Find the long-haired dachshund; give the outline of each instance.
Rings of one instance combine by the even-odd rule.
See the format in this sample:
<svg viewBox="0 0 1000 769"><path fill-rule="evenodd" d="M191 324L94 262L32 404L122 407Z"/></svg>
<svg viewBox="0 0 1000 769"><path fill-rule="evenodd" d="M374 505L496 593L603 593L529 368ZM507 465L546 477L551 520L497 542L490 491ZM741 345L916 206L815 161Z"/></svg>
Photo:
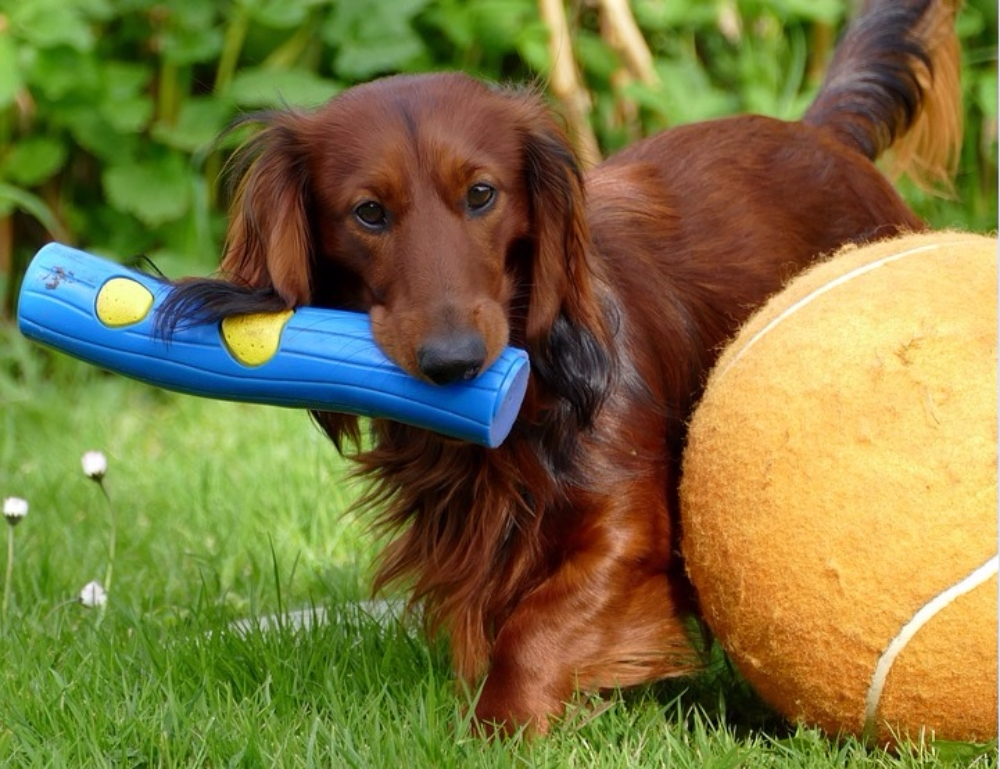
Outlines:
<svg viewBox="0 0 1000 769"><path fill-rule="evenodd" d="M287 110L253 116L265 126L244 148L220 278L183 281L160 316L166 325L309 305L366 311L383 352L412 375L439 384L475 377L510 343L528 350L532 368L528 393L511 435L501 447L487 450L394 422L373 419L370 441L362 442L357 418L332 412L313 415L341 451L350 448L371 484L363 500L395 536L383 554L375 585L404 583L422 606L430 630L448 634L457 676L473 688L483 683L475 712L481 724L545 731L574 693L639 684L696 670L700 658L685 629L695 603L678 558L677 483L685 426L715 355L750 312L806 265L842 246L924 227L872 162L884 152L946 177L959 137L955 0L875 0L842 40L817 98L799 123L748 115L674 128L639 142L583 174L560 125L535 91L492 86L457 73L392 77L351 88L314 112Z"/></svg>

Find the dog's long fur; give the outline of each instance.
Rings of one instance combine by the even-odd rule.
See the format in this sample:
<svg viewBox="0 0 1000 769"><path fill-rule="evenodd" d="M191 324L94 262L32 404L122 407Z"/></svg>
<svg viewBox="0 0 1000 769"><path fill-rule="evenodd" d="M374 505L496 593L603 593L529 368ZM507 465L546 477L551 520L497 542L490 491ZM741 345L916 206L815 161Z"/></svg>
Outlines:
<svg viewBox="0 0 1000 769"><path fill-rule="evenodd" d="M358 420L351 416L320 412L314 416L342 451L354 444L361 473L372 481L363 501L395 537L384 553L375 585L407 584L433 629L448 633L457 675L472 685L486 676L476 710L481 721L545 730L574 691L632 685L692 671L698 663L683 622L694 604L677 555L676 489L685 425L715 354L750 312L811 261L842 246L924 227L872 162L888 150L933 178L947 178L959 141L957 63L953 1L878 0L843 40L819 94L800 123L747 115L672 129L637 143L584 176L563 132L536 92L491 86L459 74L392 77L350 89L316 112L280 111L254 116L265 126L245 148L220 278L181 282L160 317L170 325L309 304L369 312L379 346L405 370L438 383L475 375L509 343L528 349L532 366L528 395L509 440L493 451L399 424L374 419L370 448L361 450Z"/></svg>

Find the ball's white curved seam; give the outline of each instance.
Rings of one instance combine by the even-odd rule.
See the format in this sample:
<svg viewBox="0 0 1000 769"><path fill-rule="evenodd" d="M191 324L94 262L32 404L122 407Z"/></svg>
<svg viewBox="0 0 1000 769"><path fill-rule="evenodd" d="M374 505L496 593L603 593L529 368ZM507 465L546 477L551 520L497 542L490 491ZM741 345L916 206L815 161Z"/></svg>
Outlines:
<svg viewBox="0 0 1000 769"><path fill-rule="evenodd" d="M975 589L997 574L1000 566L1000 555L995 555L963 579L937 595L916 612L912 617L899 631L879 657L872 676L866 698L864 734L869 737L873 732L883 689L890 671L897 657L921 628L959 597Z"/></svg>
<svg viewBox="0 0 1000 769"><path fill-rule="evenodd" d="M893 254L855 269L822 286L793 304L773 319L763 328L751 337L747 342L726 365L715 373L716 378L721 377L738 362L741 357L772 329L824 294L860 276L898 260L929 251L960 244L965 240L953 240L945 242L924 245Z"/></svg>

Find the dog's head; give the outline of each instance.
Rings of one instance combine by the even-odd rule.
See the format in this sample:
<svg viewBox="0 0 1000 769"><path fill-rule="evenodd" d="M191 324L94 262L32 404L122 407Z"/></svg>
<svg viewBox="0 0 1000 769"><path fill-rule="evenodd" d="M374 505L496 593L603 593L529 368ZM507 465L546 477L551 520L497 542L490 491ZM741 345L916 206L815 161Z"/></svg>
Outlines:
<svg viewBox="0 0 1000 769"><path fill-rule="evenodd" d="M315 112L284 110L255 116L264 126L236 156L237 182L222 267L225 278L274 306L314 305L369 312L376 341L389 358L413 375L438 384L471 378L490 365L509 342L528 349L536 375L553 381L558 390L587 366L582 357L591 345L570 344L570 361L559 353L574 328L603 338L603 319L593 293L581 175L565 135L536 92L493 87L458 73L391 77L349 89ZM591 408L574 402L576 412Z"/></svg>

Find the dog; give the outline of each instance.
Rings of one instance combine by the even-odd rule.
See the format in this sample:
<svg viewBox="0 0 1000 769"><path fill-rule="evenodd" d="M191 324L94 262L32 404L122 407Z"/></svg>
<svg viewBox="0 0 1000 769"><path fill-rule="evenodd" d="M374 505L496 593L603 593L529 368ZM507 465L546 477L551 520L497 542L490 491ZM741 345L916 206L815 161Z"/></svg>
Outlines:
<svg viewBox="0 0 1000 769"><path fill-rule="evenodd" d="M220 276L182 280L160 311L164 327L308 305L367 312L377 345L412 376L440 385L476 377L510 344L527 349L532 367L527 394L509 438L496 450L471 445L399 423L374 418L365 441L355 416L322 412L313 415L341 452L351 453L370 483L361 501L393 535L383 554L374 586L407 585L431 632L448 635L456 678L479 691L474 714L485 730L546 732L576 691L598 692L692 673L703 662L689 630L698 605L678 554L677 487L686 424L717 353L750 313L806 266L841 247L925 228L873 162L887 152L932 176L947 177L960 140L954 3L941 0L875 0L846 32L813 104L797 123L745 115L673 128L639 141L584 174L560 124L536 89L489 85L459 73L392 76L350 88L316 111L280 110L251 116L264 127L236 155L236 187Z"/></svg>

